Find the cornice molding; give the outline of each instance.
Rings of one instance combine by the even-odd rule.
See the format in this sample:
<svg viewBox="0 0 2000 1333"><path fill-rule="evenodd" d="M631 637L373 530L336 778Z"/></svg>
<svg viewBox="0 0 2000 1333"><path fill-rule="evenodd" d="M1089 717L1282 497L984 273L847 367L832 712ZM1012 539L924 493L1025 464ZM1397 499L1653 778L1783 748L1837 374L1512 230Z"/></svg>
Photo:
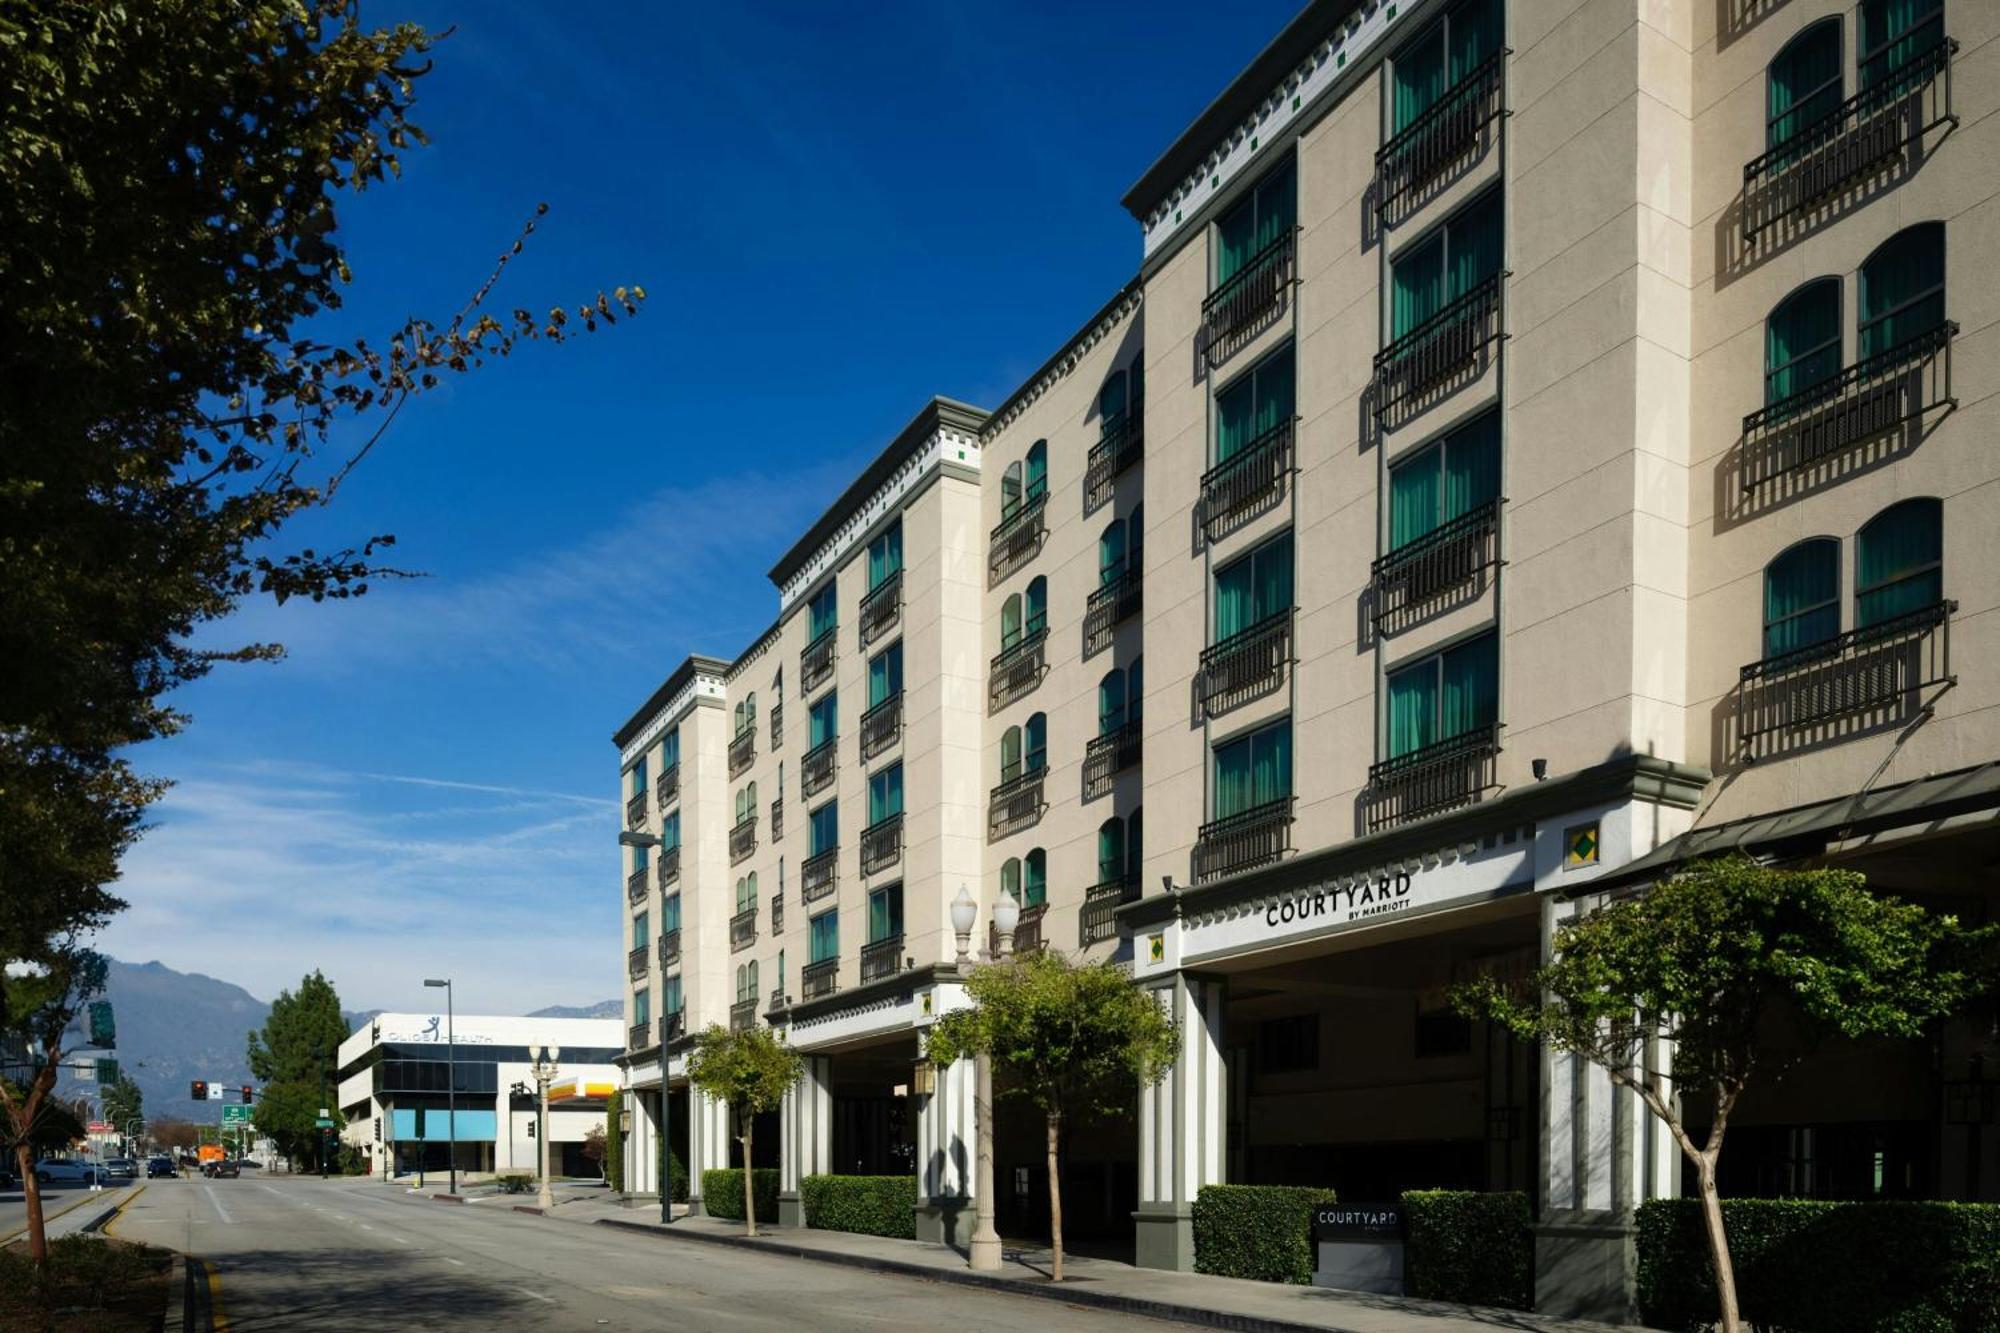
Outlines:
<svg viewBox="0 0 2000 1333"><path fill-rule="evenodd" d="M989 445L1054 385L1073 373L1085 355L1143 306L1143 293L1136 281L1126 286L1032 376L994 411L980 432L982 442Z"/></svg>

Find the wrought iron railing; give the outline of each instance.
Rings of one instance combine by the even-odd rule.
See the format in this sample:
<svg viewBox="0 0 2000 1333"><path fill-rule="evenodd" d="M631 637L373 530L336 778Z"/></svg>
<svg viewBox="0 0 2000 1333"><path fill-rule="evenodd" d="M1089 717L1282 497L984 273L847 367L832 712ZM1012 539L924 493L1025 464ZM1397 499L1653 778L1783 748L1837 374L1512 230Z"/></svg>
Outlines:
<svg viewBox="0 0 2000 1333"><path fill-rule="evenodd" d="M1044 766L1020 772L1004 780L991 790L989 810L989 837L996 838L1037 823L1045 807L1044 788L1047 771Z"/></svg>
<svg viewBox="0 0 2000 1333"><path fill-rule="evenodd" d="M628 975L634 978L644 976L648 971L650 962L648 945L643 943L628 951Z"/></svg>
<svg viewBox="0 0 2000 1333"><path fill-rule="evenodd" d="M754 901L750 906L736 912L730 920L729 927L730 945L732 953L754 944L757 938L757 909Z"/></svg>
<svg viewBox="0 0 2000 1333"><path fill-rule="evenodd" d="M1379 428L1401 421L1418 401L1481 367L1488 346L1502 336L1501 299L1506 270L1494 273L1382 349L1374 358L1376 419Z"/></svg>
<svg viewBox="0 0 2000 1333"><path fill-rule="evenodd" d="M657 1020L659 1044L664 1047L678 1040L684 1035L686 1028L686 1014L684 1009L664 1015Z"/></svg>
<svg viewBox="0 0 2000 1333"><path fill-rule="evenodd" d="M995 710L1026 695L1039 685L1044 673L1045 650L1049 630L1042 628L1027 634L992 658L989 669L989 710Z"/></svg>
<svg viewBox="0 0 2000 1333"><path fill-rule="evenodd" d="M1129 721L1087 742L1083 765L1083 794L1087 801L1111 791L1116 774L1139 763L1142 755L1142 730L1139 721Z"/></svg>
<svg viewBox="0 0 2000 1333"><path fill-rule="evenodd" d="M808 694L831 676L836 653L837 639L837 625L829 625L800 651L800 690Z"/></svg>
<svg viewBox="0 0 2000 1333"><path fill-rule="evenodd" d="M784 930L785 916L785 903L784 896L781 892L771 895L770 901L771 929L774 937L782 936Z"/></svg>
<svg viewBox="0 0 2000 1333"><path fill-rule="evenodd" d="M903 849L904 817L900 812L885 817L866 827L861 833L859 852L862 874L869 874L894 864L901 858Z"/></svg>
<svg viewBox="0 0 2000 1333"><path fill-rule="evenodd" d="M1016 955L1029 955L1041 952L1046 946L1043 929L1047 908L1046 902L1021 907L1014 938L1014 951Z"/></svg>
<svg viewBox="0 0 2000 1333"><path fill-rule="evenodd" d="M859 610L858 625L859 645L865 649L898 622L902 601L902 572L898 570L890 574L863 598Z"/></svg>
<svg viewBox="0 0 2000 1333"><path fill-rule="evenodd" d="M628 1050L638 1050L645 1049L648 1044L648 1040L651 1035L652 1024L648 1022L640 1022L630 1026L628 1030Z"/></svg>
<svg viewBox="0 0 2000 1333"><path fill-rule="evenodd" d="M643 789L629 797L625 807L625 821L628 829L637 828L644 820L647 803L647 793Z"/></svg>
<svg viewBox="0 0 2000 1333"><path fill-rule="evenodd" d="M637 903L643 900L648 890L648 870L643 866L627 874L628 903Z"/></svg>
<svg viewBox="0 0 2000 1333"><path fill-rule="evenodd" d="M863 984L893 976L902 969L903 957L903 935L898 934L865 945L860 952L860 979Z"/></svg>
<svg viewBox="0 0 2000 1333"><path fill-rule="evenodd" d="M859 739L860 755L863 761L871 759L893 746L901 735L903 718L903 692L899 689L863 713L859 722Z"/></svg>
<svg viewBox="0 0 2000 1333"><path fill-rule="evenodd" d="M1207 297L1202 307L1202 349L1211 367L1227 359L1265 328L1283 311L1294 277L1296 227L1287 227Z"/></svg>
<svg viewBox="0 0 2000 1333"><path fill-rule="evenodd" d="M657 942L657 951L659 964L663 969L678 962L681 955L681 932L679 927L662 932Z"/></svg>
<svg viewBox="0 0 2000 1333"><path fill-rule="evenodd" d="M782 700L772 702L769 715L770 747L774 752L782 748L783 740L783 722L784 708Z"/></svg>
<svg viewBox="0 0 2000 1333"><path fill-rule="evenodd" d="M1084 654L1089 656L1111 645L1117 625L1140 612L1142 608L1142 577L1139 568L1127 566L1105 578L1088 596L1084 621Z"/></svg>
<svg viewBox="0 0 2000 1333"><path fill-rule="evenodd" d="M1952 601L1941 601L1880 623L1844 633L1826 641L1743 667L1739 684L1739 747L1752 759L1775 752L1792 743L1807 744L1841 734L1854 724L1871 724L1911 715L1921 706L1917 691L1952 680L1949 656L1949 623L1958 606Z"/></svg>
<svg viewBox="0 0 2000 1333"><path fill-rule="evenodd" d="M1457 169L1474 159L1485 143L1487 128L1503 115L1503 61L1510 52L1503 47L1473 69L1413 121L1387 141L1376 153L1377 213L1387 222L1405 216L1422 195Z"/></svg>
<svg viewBox="0 0 2000 1333"><path fill-rule="evenodd" d="M1951 348L1959 326L1949 321L1845 368L1839 373L1745 416L1739 464L1740 487L1746 494L1788 475L1826 463L1871 440L1877 440L1938 407L1956 405L1951 395Z"/></svg>
<svg viewBox="0 0 2000 1333"><path fill-rule="evenodd" d="M733 1003L730 1009L729 1022L730 1030L738 1032L746 1031L754 1027L756 1018L758 1003L757 997L753 996Z"/></svg>
<svg viewBox="0 0 2000 1333"><path fill-rule="evenodd" d="M1377 631L1397 626L1440 605L1469 588L1478 588L1486 573L1499 563L1498 527L1502 500L1496 497L1375 559L1370 573L1376 600L1372 616Z"/></svg>
<svg viewBox="0 0 2000 1333"><path fill-rule="evenodd" d="M808 1000L824 997L836 993L838 981L838 958L806 965L801 971L801 999Z"/></svg>
<svg viewBox="0 0 2000 1333"><path fill-rule="evenodd" d="M1279 688L1292 657L1293 608L1288 607L1203 649L1194 685L1205 716L1214 717Z"/></svg>
<svg viewBox="0 0 2000 1333"><path fill-rule="evenodd" d="M662 888L678 880L680 872L681 854L679 844L660 849L655 858L658 880Z"/></svg>
<svg viewBox="0 0 2000 1333"><path fill-rule="evenodd" d="M1196 883L1203 883L1280 860L1290 848L1295 797L1284 796L1202 825L1193 854L1193 872Z"/></svg>
<svg viewBox="0 0 2000 1333"><path fill-rule="evenodd" d="M1090 886L1086 891L1080 915L1079 947L1087 947L1117 935L1116 912L1121 905L1136 900L1139 895L1139 880L1136 874L1128 874Z"/></svg>
<svg viewBox="0 0 2000 1333"><path fill-rule="evenodd" d="M678 797L679 765L675 764L664 769L654 781L654 797L657 808L664 812L666 805Z"/></svg>
<svg viewBox="0 0 2000 1333"><path fill-rule="evenodd" d="M991 531L989 542L989 578L996 581L1038 551L1046 529L1047 492L1043 491L1024 500Z"/></svg>
<svg viewBox="0 0 2000 1333"><path fill-rule="evenodd" d="M757 816L753 811L732 827L729 833L729 856L732 864L742 861L755 852L757 845Z"/></svg>
<svg viewBox="0 0 2000 1333"><path fill-rule="evenodd" d="M1392 827L1475 803L1496 783L1496 763L1500 749L1497 725L1487 725L1371 765L1364 805L1368 831Z"/></svg>
<svg viewBox="0 0 2000 1333"><path fill-rule="evenodd" d="M784 831L784 820L785 802L781 795L770 803L770 814L771 836L774 841L783 837Z"/></svg>
<svg viewBox="0 0 2000 1333"><path fill-rule="evenodd" d="M1129 409L1107 420L1103 425L1099 441L1089 451L1084 479L1086 508L1092 511L1111 499L1115 478L1142 460L1144 451L1143 417L1142 404L1135 402Z"/></svg>
<svg viewBox="0 0 2000 1333"><path fill-rule="evenodd" d="M830 737L806 752L800 762L801 798L809 799L829 785L835 777L837 749L837 737Z"/></svg>
<svg viewBox="0 0 2000 1333"><path fill-rule="evenodd" d="M1288 476L1294 469L1295 419L1288 417L1241 447L1236 453L1208 470L1201 479L1200 517L1204 535L1211 540L1281 497Z"/></svg>
<svg viewBox="0 0 2000 1333"><path fill-rule="evenodd" d="M835 846L809 857L800 864L802 901L810 903L833 893L837 885L838 846Z"/></svg>
<svg viewBox="0 0 2000 1333"><path fill-rule="evenodd" d="M771 992L767 1004L767 1015L775 1015L780 1014L789 1007L788 997L782 989L776 989ZM776 1019L766 1020L775 1023Z"/></svg>
<svg viewBox="0 0 2000 1333"><path fill-rule="evenodd" d="M733 736L727 751L727 762L729 777L735 778L747 770L754 761L756 753L755 748L756 732L753 724L744 727Z"/></svg>

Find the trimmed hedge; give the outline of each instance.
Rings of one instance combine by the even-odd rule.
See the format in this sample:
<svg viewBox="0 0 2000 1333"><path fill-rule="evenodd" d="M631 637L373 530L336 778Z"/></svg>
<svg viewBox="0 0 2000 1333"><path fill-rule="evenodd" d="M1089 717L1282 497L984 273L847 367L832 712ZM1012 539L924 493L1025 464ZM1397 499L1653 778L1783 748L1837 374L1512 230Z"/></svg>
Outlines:
<svg viewBox="0 0 2000 1333"><path fill-rule="evenodd" d="M677 1203L687 1203L689 1195L689 1179L687 1169L680 1154L670 1147L668 1157L671 1194L671 1201Z"/></svg>
<svg viewBox="0 0 2000 1333"><path fill-rule="evenodd" d="M1528 1310L1533 1308L1534 1248L1529 1200L1524 1193L1425 1190L1405 1192L1401 1197L1406 1217L1405 1288L1408 1295L1427 1299Z"/></svg>
<svg viewBox="0 0 2000 1333"><path fill-rule="evenodd" d="M1200 1189L1192 1211L1196 1271L1208 1274L1301 1285L1309 1284L1316 1263L1312 1235L1312 1216L1315 1205L1336 1201L1332 1189L1290 1186L1209 1185Z"/></svg>
<svg viewBox="0 0 2000 1333"><path fill-rule="evenodd" d="M917 1202L916 1176L867 1176L809 1175L800 1180L800 1194L807 1226L811 1228L915 1240L914 1210Z"/></svg>
<svg viewBox="0 0 2000 1333"><path fill-rule="evenodd" d="M703 1172L702 1180L705 1209L710 1216L743 1221L745 1214L741 1169L710 1169ZM751 1172L757 1218L764 1223L776 1223L779 1174L777 1169L765 1168Z"/></svg>
<svg viewBox="0 0 2000 1333"><path fill-rule="evenodd" d="M1814 1200L1732 1199L1722 1204L1744 1321L1768 1328L1826 1333L1970 1333L2000 1328L2000 1205L1914 1202L1840 1203ZM1717 1320L1712 1270L1698 1199L1648 1201L1638 1211L1638 1298L1644 1322L1660 1329L1700 1329Z"/></svg>

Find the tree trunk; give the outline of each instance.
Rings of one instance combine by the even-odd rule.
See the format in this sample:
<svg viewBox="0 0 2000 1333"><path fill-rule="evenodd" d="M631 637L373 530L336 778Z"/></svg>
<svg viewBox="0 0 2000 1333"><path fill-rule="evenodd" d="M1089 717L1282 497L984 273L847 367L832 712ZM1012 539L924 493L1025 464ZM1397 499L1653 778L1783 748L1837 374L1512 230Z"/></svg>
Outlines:
<svg viewBox="0 0 2000 1333"><path fill-rule="evenodd" d="M34 1173L33 1145L24 1132L16 1147L16 1162L22 1181L26 1214L26 1220L31 1258L37 1266L46 1266L48 1253L39 1183Z"/></svg>
<svg viewBox="0 0 2000 1333"><path fill-rule="evenodd" d="M743 1166L742 1185L745 1205L746 1235L753 1237L757 1235L752 1168L753 1157L752 1150L754 1127L754 1116L747 1114L744 1118L744 1131L740 1141L743 1149Z"/></svg>
<svg viewBox="0 0 2000 1333"><path fill-rule="evenodd" d="M1741 1326L1735 1282L1716 1179L1717 1145L1712 1145L1697 1160L1700 1199L1705 1227L1710 1247L1718 1300L1720 1333L1740 1333Z"/></svg>
<svg viewBox="0 0 2000 1333"><path fill-rule="evenodd" d="M1059 1171L1059 1152L1061 1112L1051 1111L1047 1117L1047 1159L1049 1186L1051 1241L1052 1248L1051 1281L1058 1282L1063 1281L1063 1243L1061 1185Z"/></svg>

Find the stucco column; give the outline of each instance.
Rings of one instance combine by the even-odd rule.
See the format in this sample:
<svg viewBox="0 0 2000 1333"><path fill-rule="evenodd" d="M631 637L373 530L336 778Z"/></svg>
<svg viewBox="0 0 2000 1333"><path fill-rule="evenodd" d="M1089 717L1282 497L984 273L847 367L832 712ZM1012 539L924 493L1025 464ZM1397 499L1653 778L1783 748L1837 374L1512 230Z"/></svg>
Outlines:
<svg viewBox="0 0 2000 1333"><path fill-rule="evenodd" d="M696 1089L690 1088L688 1095L689 1119L689 1215L707 1216L702 1194L702 1179L704 1171L727 1168L729 1160L730 1118L728 1105L712 1099Z"/></svg>
<svg viewBox="0 0 2000 1333"><path fill-rule="evenodd" d="M975 1167L975 1068L973 1060L963 1058L935 1071L935 1090L925 1098L918 1118L917 1153L919 1192L915 1221L918 1239L956 1245L968 1243L971 1233Z"/></svg>
<svg viewBox="0 0 2000 1333"><path fill-rule="evenodd" d="M805 1226L805 1219L800 1183L806 1176L827 1173L830 1157L831 1125L831 1057L806 1056L802 1078L788 1092L781 1106L779 1225Z"/></svg>
<svg viewBox="0 0 2000 1333"><path fill-rule="evenodd" d="M1136 1213L1136 1263L1141 1266L1186 1271L1193 1269L1192 1203L1201 1187L1225 1180L1225 985L1221 980L1177 974L1169 983L1153 988L1152 995L1179 1023L1180 1047L1174 1068L1160 1083L1141 1089L1139 1112L1139 1198Z"/></svg>

